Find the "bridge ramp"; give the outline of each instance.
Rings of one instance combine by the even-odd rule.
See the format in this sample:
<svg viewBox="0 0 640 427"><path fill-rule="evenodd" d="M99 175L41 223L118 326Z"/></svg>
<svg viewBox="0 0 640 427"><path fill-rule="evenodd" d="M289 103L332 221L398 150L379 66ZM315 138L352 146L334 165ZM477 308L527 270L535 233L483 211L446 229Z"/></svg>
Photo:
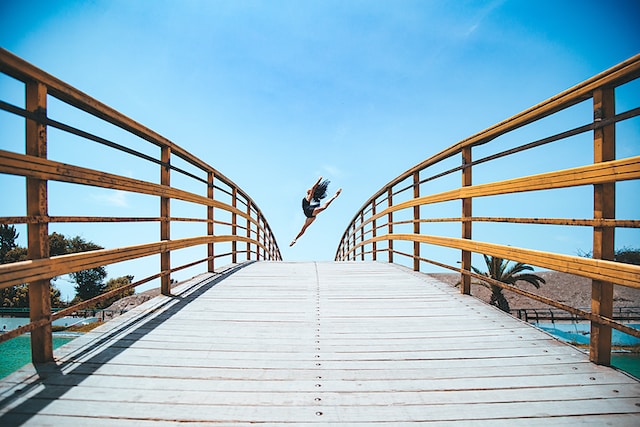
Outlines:
<svg viewBox="0 0 640 427"><path fill-rule="evenodd" d="M29 367L1 381L0 425L183 426L318 425L395 426L433 425L472 426L640 425L640 384L636 379L613 369L592 364L584 353L486 304L428 276L395 265L371 262L256 262L216 274L201 275L174 289L175 297L160 296L111 321L58 350L56 363L37 367Z"/></svg>

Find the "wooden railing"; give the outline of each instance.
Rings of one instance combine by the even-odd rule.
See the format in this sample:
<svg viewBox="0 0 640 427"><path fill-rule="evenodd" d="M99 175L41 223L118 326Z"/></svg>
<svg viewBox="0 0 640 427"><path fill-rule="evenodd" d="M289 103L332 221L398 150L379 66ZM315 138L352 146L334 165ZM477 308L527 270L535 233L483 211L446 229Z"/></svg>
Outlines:
<svg viewBox="0 0 640 427"><path fill-rule="evenodd" d="M7 126L2 133L2 146L22 147L12 151L0 149L0 173L22 177L26 182L26 195L24 184L3 190L3 203L8 206L26 205L26 215L0 217L0 224L27 224L29 261L0 265L0 288L29 283L30 324L0 336L0 342L26 332L31 332L33 362L53 361L51 321L121 292L123 287L86 302L52 314L50 299L51 279L57 276L145 257L160 257L157 273L131 284L127 289L159 279L162 294L170 295L171 273L200 265L203 271L213 272L215 259L224 258L232 263L253 259L280 260L281 256L274 236L264 216L253 200L231 180L185 149L109 107L0 48L0 76L22 87L23 100L7 102L6 92L0 98L0 114L22 123L22 141L7 141L11 136ZM128 217L77 215L49 215L48 184L53 182L79 187L102 188L141 197L136 213L160 208L155 215ZM157 223L158 227L151 237L141 232L139 239L148 239L134 245L49 257L49 224L103 225L116 223L113 233L122 233L123 223ZM72 142L82 164L70 164L48 158L47 151L56 148L47 138L54 131L56 141ZM151 180L137 179L104 171L120 160L133 162L141 175L150 171ZM180 265L172 264L172 253L191 247L201 248L202 258ZM91 132L49 114L48 103L55 104L55 113L74 118L83 126L91 126ZM81 213L80 201L69 199L65 201L66 209ZM186 233L179 226L201 224L195 235ZM187 216L175 217L170 214L175 203ZM117 137L103 136L100 131Z"/></svg>
<svg viewBox="0 0 640 427"><path fill-rule="evenodd" d="M624 215L636 214L636 218L620 218L616 214L616 185L629 184L618 208L638 207L638 181L640 174L638 115L640 111L640 54L568 90L466 139L430 157L398 176L370 197L357 212L347 227L337 248L336 260L382 260L407 264L419 272L422 262L461 272L461 293L470 294L471 277L479 279L578 315L591 321L590 359L596 363L609 365L612 327L638 337L639 331L612 320L614 284L640 289L640 266L614 262L614 237L617 231L634 232L640 225L637 209L621 209ZM472 253L475 259L481 254L586 277L592 279L592 304L590 313L487 278L472 271ZM576 234L575 230L591 230L592 258L556 252L551 243L559 231ZM531 247L532 242L517 238L534 227L538 247ZM490 216L472 214L472 203L475 211L490 212ZM440 259L428 259L424 253L439 254ZM544 202L550 194L555 194L553 204ZM619 103L624 111L616 111L616 97L621 98ZM586 213L583 219L576 219L575 212ZM625 135L623 139L615 137L617 132ZM449 265L454 258L460 266ZM519 211L521 215L507 216Z"/></svg>

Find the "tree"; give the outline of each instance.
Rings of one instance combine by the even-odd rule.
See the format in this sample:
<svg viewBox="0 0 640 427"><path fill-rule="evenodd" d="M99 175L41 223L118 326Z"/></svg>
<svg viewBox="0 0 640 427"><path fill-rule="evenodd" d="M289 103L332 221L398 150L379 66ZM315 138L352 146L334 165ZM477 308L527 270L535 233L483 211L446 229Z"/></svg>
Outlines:
<svg viewBox="0 0 640 427"><path fill-rule="evenodd" d="M130 284L132 283L134 276L130 275L120 277L111 279L107 281L105 291L108 292ZM123 298L127 296L133 295L136 291L132 288L123 290L114 296L103 301L99 303L99 307L106 308L108 307L116 301Z"/></svg>
<svg viewBox="0 0 640 427"><path fill-rule="evenodd" d="M14 250L17 246L16 241L19 235L14 226L12 225L0 224L0 263L5 263L4 259L8 252Z"/></svg>
<svg viewBox="0 0 640 427"><path fill-rule="evenodd" d="M27 248L21 247L17 245L16 241L19 236L13 225L0 225L0 264L12 263L27 260ZM23 308L29 307L28 289L28 285L21 284L7 288L0 289L0 306L4 307ZM50 286L50 293L52 307L61 307L65 305L60 298L60 291L54 286Z"/></svg>
<svg viewBox="0 0 640 427"><path fill-rule="evenodd" d="M88 300L104 292L106 286L104 280L108 274L105 267L101 266L94 268L80 271L68 274L76 284L75 289L77 297L81 300ZM92 242L86 240L79 236L77 236L67 240L65 245L67 254L103 249L104 248Z"/></svg>
<svg viewBox="0 0 640 427"><path fill-rule="evenodd" d="M516 282L524 281L540 289L540 283L546 283L542 277L529 273L521 273L525 271L533 271L533 267L519 262L509 267L509 261L498 257L483 255L487 268L487 272L482 272L478 269L472 266L472 270L476 273L493 279L503 283L516 286ZM490 304L496 306L506 312L510 312L510 307L508 302L502 292L504 288L494 285L481 282L479 284L486 287L492 291Z"/></svg>
<svg viewBox="0 0 640 427"><path fill-rule="evenodd" d="M640 249L628 247L624 247L619 249L615 250L614 255L614 261L629 264L640 265ZM592 258L592 251L586 252L578 251L578 255L583 257Z"/></svg>

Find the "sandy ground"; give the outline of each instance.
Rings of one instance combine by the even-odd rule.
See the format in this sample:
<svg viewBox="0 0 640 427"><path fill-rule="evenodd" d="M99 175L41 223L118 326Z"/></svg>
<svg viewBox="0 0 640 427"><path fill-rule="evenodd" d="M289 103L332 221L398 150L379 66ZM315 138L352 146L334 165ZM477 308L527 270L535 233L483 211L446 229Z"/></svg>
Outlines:
<svg viewBox="0 0 640 427"><path fill-rule="evenodd" d="M547 281L538 289L524 281L517 284L521 289L558 301L576 308L588 309L590 312L591 298L591 279L559 272L547 271L543 272L533 272ZM614 285L614 307L640 307L640 289ZM503 291L512 310L520 308L548 308L548 305L508 291ZM456 273L433 273L429 275L453 286L460 281L460 275ZM486 287L472 284L471 294L476 297L488 303L490 298L490 292Z"/></svg>

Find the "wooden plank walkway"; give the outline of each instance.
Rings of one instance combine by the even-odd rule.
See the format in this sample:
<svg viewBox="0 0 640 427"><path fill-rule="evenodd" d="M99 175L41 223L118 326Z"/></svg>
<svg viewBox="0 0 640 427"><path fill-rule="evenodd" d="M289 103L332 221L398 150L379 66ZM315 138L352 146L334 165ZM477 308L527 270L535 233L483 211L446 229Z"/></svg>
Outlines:
<svg viewBox="0 0 640 427"><path fill-rule="evenodd" d="M255 262L232 273L200 276L174 289L175 297L158 297L74 341L57 352L57 362L38 369L27 368L3 380L0 390L0 425L111 426L293 425L298 426L339 425L377 426L440 425L473 426L640 425L640 382L624 373L590 363L583 353L516 319L427 276L393 265L372 262L326 263Z"/></svg>

